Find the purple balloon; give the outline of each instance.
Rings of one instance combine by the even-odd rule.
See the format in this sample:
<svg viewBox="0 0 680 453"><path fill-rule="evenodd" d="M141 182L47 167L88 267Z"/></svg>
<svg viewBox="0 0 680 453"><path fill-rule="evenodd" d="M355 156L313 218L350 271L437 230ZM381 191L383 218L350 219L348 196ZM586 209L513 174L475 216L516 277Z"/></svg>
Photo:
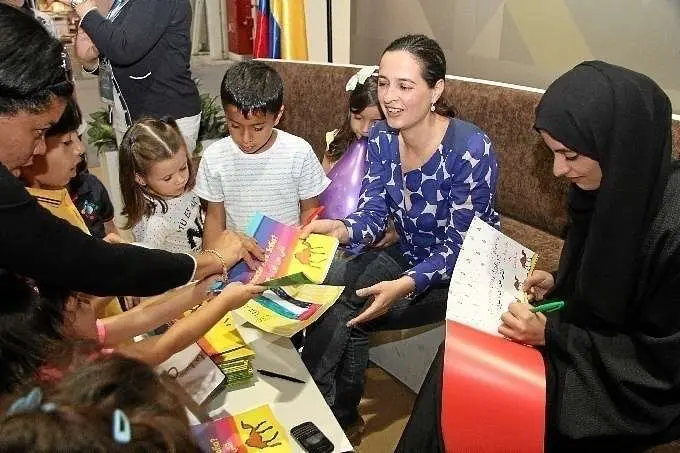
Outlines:
<svg viewBox="0 0 680 453"><path fill-rule="evenodd" d="M328 174L331 182L327 188L319 197L320 204L325 207L320 217L328 219L343 219L357 209L363 177L367 174L366 154L367 150L367 138L363 137L351 143L345 152Z"/></svg>

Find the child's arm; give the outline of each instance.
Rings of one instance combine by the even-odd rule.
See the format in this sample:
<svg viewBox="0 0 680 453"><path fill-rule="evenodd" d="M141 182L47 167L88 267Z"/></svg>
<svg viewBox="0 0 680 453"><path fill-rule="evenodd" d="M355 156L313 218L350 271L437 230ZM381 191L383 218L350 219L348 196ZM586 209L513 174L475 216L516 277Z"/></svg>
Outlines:
<svg viewBox="0 0 680 453"><path fill-rule="evenodd" d="M226 228L226 215L224 205L222 202L213 202L207 201L207 205L206 216L204 224L203 241L203 250L213 248L220 235Z"/></svg>
<svg viewBox="0 0 680 453"><path fill-rule="evenodd" d="M318 197L314 197L304 200L300 200L300 219L301 225L309 221L309 217L314 209L318 207L319 205Z"/></svg>
<svg viewBox="0 0 680 453"><path fill-rule="evenodd" d="M249 300L265 290L264 286L232 284L211 300L205 303L196 311L174 323L164 334L150 338L134 344L120 346L117 351L124 355L143 361L153 366L160 364L176 353L184 349L199 339L223 317L226 313L243 305Z"/></svg>
<svg viewBox="0 0 680 453"><path fill-rule="evenodd" d="M120 236L118 229L113 220L114 219L112 219L105 222L104 221L105 235L114 234L118 236Z"/></svg>
<svg viewBox="0 0 680 453"><path fill-rule="evenodd" d="M208 298L208 290L213 281L211 277L196 283L190 284L158 296L145 299L140 305L118 315L102 319L106 332L106 344L115 345L140 334L148 332L157 327L181 317L184 312Z"/></svg>

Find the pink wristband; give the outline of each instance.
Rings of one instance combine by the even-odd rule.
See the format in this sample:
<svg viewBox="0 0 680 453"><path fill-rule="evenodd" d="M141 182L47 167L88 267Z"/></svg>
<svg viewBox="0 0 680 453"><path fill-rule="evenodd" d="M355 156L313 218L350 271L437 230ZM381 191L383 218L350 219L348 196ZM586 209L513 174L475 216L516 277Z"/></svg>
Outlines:
<svg viewBox="0 0 680 453"><path fill-rule="evenodd" d="M100 344L104 344L106 339L106 328L102 319L97 319L96 321L96 325L98 340Z"/></svg>

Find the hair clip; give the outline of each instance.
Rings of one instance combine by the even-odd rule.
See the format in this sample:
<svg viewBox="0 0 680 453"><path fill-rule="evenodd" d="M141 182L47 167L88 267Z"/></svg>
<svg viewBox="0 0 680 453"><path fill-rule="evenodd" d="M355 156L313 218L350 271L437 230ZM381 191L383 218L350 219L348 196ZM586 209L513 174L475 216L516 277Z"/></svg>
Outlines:
<svg viewBox="0 0 680 453"><path fill-rule="evenodd" d="M42 390L38 387L34 387L27 395L21 397L14 401L7 411L7 415L12 415L25 412L29 412L34 411L41 407L41 404L43 396Z"/></svg>
<svg viewBox="0 0 680 453"><path fill-rule="evenodd" d="M361 69L349 79L345 87L346 91L352 91L356 89L357 85L363 85L369 76L377 75L377 72L378 66L366 66Z"/></svg>
<svg viewBox="0 0 680 453"><path fill-rule="evenodd" d="M131 440L131 426L130 421L126 414L120 409L115 409L113 413L113 421L112 432L113 438L116 443L123 444L128 444Z"/></svg>
<svg viewBox="0 0 680 453"><path fill-rule="evenodd" d="M27 412L31 412L40 409L42 412L49 413L56 411L56 404L51 402L41 404L43 396L42 390L38 387L34 387L28 394L17 399L8 409L6 415L12 415Z"/></svg>

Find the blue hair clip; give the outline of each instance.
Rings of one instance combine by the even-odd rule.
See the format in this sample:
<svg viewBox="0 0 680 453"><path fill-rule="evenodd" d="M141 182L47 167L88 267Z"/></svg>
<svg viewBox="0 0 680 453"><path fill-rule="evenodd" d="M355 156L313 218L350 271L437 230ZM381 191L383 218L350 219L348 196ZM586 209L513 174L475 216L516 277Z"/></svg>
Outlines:
<svg viewBox="0 0 680 453"><path fill-rule="evenodd" d="M14 401L7 411L7 415L12 415L25 412L30 412L36 410L40 407L42 400L43 395L42 390L38 387L34 387L27 395L21 397Z"/></svg>
<svg viewBox="0 0 680 453"><path fill-rule="evenodd" d="M113 415L113 427L112 425L113 438L116 443L123 444L128 444L131 440L131 426L130 421L126 414L120 409L115 409Z"/></svg>

